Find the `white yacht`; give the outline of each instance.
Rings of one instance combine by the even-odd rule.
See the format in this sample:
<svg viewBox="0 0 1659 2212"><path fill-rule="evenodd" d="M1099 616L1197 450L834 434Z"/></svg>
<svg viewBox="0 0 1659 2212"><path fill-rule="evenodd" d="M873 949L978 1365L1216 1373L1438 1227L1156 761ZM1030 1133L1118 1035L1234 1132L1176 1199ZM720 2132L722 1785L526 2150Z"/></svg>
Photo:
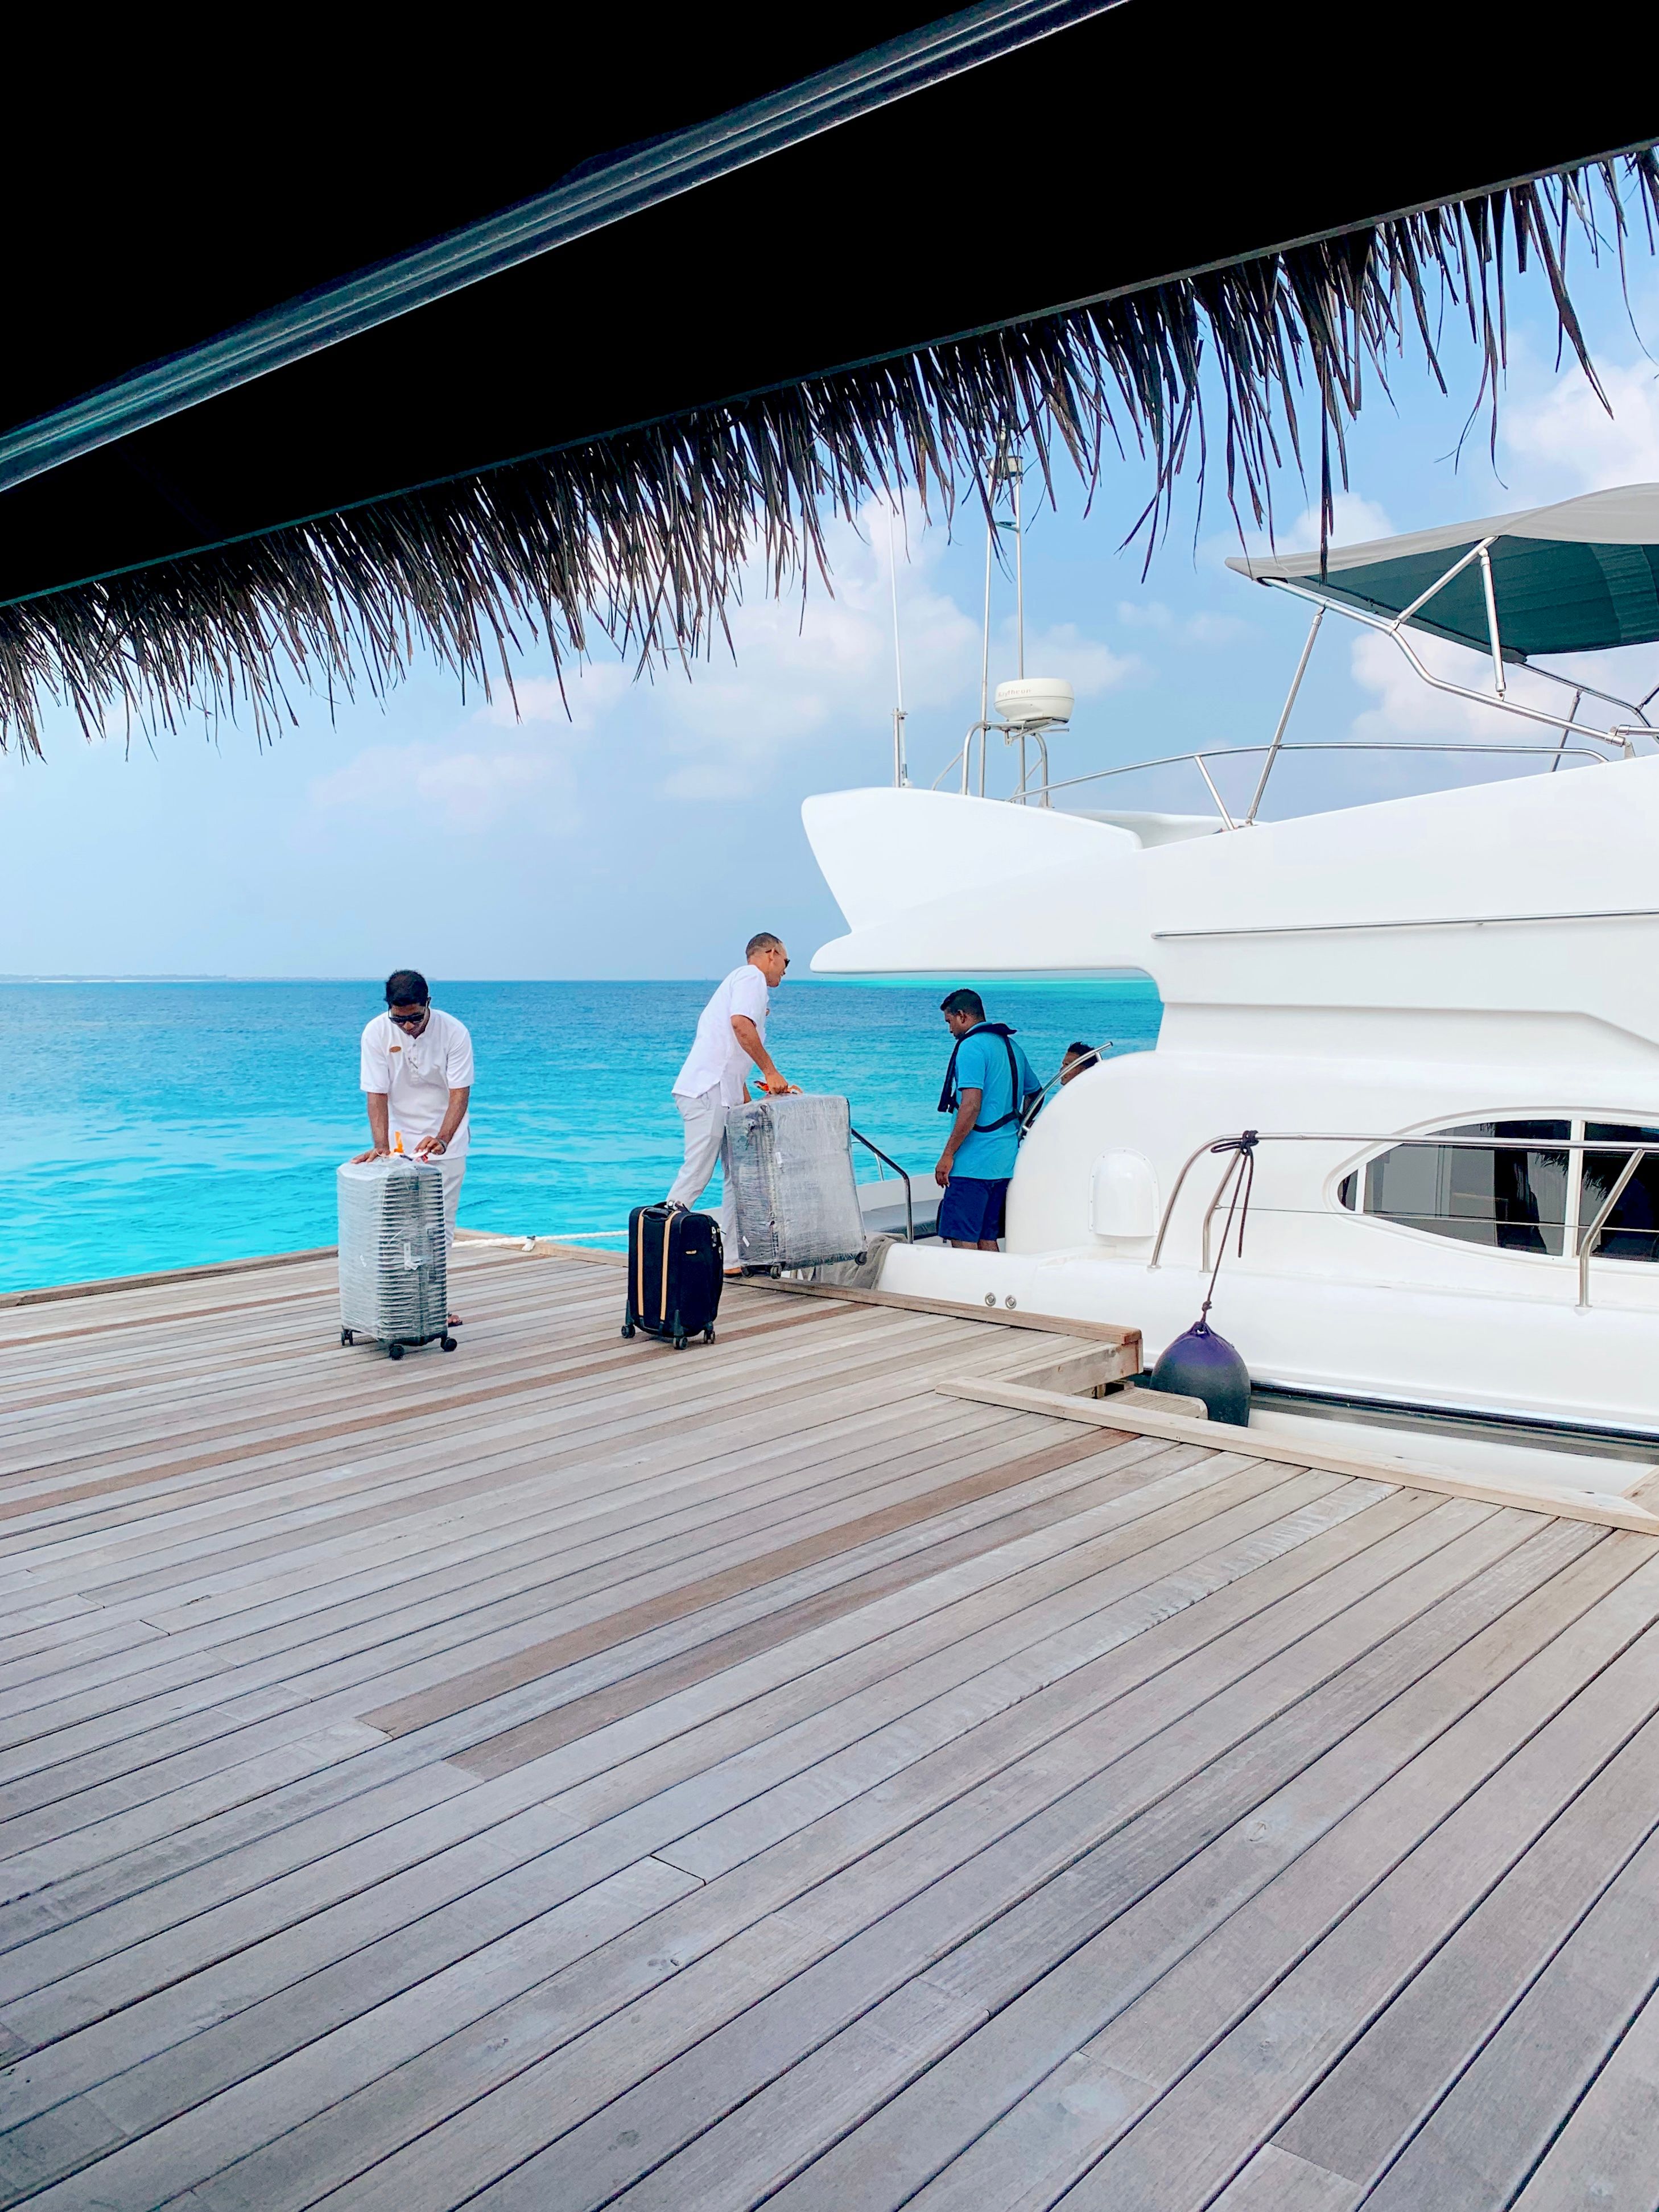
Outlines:
<svg viewBox="0 0 1659 2212"><path fill-rule="evenodd" d="M1145 970L1165 1008L1156 1050L1111 1058L1051 1096L1023 1142L1000 1253L900 1243L885 1254L882 1288L1139 1327L1150 1360L1196 1319L1216 1259L1240 1139L1254 1133L1255 1184L1241 1252L1236 1220L1211 1319L1249 1365L1255 1419L1420 1421L1477 1456L1496 1438L1516 1466L1579 1464L1589 1487L1633 1489L1659 1466L1659 744L1644 710L1567 678L1559 710L1539 703L1537 656L1571 655L1659 640L1659 485L1314 555L1231 563L1257 583L1308 600L1313 624L1272 743L1182 757L1208 811L1182 816L1102 808L1099 777L1050 783L1043 736L1069 709L1063 686L1005 686L948 771L957 789L878 788L814 797L803 810L813 849L848 928L814 958L822 975L964 976ZM1268 823L1261 805L1285 752L1287 723L1321 622L1335 611L1389 638L1424 681L1506 714L1512 738L1445 750L1497 762L1504 778ZM1007 802L969 790L975 747L1001 730L1034 765ZM1492 672L1486 689L1451 682L1425 659L1418 633L1476 647ZM1249 808L1228 812L1226 753L1253 751Z"/></svg>

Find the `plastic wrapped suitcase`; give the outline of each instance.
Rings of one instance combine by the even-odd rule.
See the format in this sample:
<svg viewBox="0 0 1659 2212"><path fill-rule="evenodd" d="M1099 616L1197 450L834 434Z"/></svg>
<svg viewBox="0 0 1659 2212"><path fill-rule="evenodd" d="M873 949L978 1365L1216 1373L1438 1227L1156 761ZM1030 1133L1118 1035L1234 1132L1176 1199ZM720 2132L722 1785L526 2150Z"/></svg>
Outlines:
<svg viewBox="0 0 1659 2212"><path fill-rule="evenodd" d="M437 1340L446 1352L456 1347L447 1330L447 1253L443 1181L437 1164L398 1154L379 1161L342 1164L337 1174L342 1344L361 1336L383 1342L391 1358L400 1358L405 1347Z"/></svg>
<svg viewBox="0 0 1659 2212"><path fill-rule="evenodd" d="M726 1170L732 1180L740 1265L772 1273L865 1257L867 1241L851 1160L849 1104L843 1097L808 1094L768 1097L726 1109Z"/></svg>
<svg viewBox="0 0 1659 2212"><path fill-rule="evenodd" d="M706 1342L713 1342L723 1279L722 1237L718 1222L709 1215L659 1204L632 1209L629 1221L628 1291L622 1335L630 1339L637 1329L672 1342L675 1350L683 1350L690 1337L700 1333Z"/></svg>

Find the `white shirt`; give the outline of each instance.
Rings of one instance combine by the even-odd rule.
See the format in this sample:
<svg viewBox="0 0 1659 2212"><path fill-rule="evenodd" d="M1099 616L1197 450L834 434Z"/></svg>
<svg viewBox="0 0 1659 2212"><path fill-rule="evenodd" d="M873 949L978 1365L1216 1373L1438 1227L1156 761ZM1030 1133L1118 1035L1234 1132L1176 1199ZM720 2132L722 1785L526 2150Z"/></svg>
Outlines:
<svg viewBox="0 0 1659 2212"><path fill-rule="evenodd" d="M718 1088L723 1105L739 1103L751 1061L731 1027L734 1017L748 1017L764 1042L769 1001L766 980L758 968L747 962L723 979L700 1016L693 1046L672 1087L675 1096L697 1097Z"/></svg>
<svg viewBox="0 0 1659 2212"><path fill-rule="evenodd" d="M460 1021L434 1008L418 1036L398 1028L386 1013L372 1018L362 1034L361 1088L367 1093L386 1094L390 1131L402 1135L404 1151L411 1151L420 1138L439 1134L452 1089L471 1089L474 1080L474 1062L470 1033ZM465 1153L470 1141L470 1117L465 1117L446 1147L451 1158Z"/></svg>

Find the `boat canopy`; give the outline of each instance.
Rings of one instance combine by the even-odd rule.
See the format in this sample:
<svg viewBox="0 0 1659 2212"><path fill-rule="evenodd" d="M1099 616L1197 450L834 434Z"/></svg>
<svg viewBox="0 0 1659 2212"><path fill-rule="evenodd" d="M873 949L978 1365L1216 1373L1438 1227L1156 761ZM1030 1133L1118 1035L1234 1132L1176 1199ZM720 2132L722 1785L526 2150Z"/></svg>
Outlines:
<svg viewBox="0 0 1659 2212"><path fill-rule="evenodd" d="M1597 491L1552 505L1328 550L1274 557L1235 556L1227 565L1259 582L1293 585L1299 592L1393 622L1433 591L1408 617L1408 626L1486 653L1492 642L1479 549L1487 546L1502 656L1517 665L1534 656L1587 652L1659 641L1659 484L1640 484ZM1466 563L1437 590L1431 588L1462 561Z"/></svg>

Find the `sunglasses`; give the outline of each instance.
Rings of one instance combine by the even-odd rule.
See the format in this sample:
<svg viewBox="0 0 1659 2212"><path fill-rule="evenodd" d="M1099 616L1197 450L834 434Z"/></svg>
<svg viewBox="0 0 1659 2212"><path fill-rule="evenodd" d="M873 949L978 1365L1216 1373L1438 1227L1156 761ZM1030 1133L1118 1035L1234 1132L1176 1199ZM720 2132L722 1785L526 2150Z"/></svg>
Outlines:
<svg viewBox="0 0 1659 2212"><path fill-rule="evenodd" d="M396 1025L406 1028L418 1028L426 1018L428 1008L425 1006L415 1013L399 1014L388 1009L389 1017Z"/></svg>

